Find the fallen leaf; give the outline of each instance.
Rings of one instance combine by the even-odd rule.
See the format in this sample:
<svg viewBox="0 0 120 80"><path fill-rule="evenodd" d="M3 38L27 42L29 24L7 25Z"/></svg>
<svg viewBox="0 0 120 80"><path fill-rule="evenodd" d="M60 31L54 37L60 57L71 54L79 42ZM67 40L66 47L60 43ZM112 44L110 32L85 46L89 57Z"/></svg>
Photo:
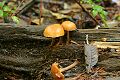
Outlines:
<svg viewBox="0 0 120 80"><path fill-rule="evenodd" d="M30 22L38 25L40 24L41 23L43 23L44 18L42 18L41 17L41 22L39 23L39 21L40 19L35 19Z"/></svg>
<svg viewBox="0 0 120 80"><path fill-rule="evenodd" d="M69 18L71 17L60 13L49 12L52 14L52 15L56 17L56 19L61 19L65 18Z"/></svg>

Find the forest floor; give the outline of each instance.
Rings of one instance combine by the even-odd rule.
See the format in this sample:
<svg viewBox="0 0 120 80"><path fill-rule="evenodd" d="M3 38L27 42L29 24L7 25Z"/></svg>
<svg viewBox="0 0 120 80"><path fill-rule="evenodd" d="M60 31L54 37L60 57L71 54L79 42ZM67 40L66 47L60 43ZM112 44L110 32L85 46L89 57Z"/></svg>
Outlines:
<svg viewBox="0 0 120 80"><path fill-rule="evenodd" d="M7 5L14 4L16 4L13 6L22 5L16 8L18 8L17 15L20 19L20 23L16 25L10 19L10 23L3 23L5 22L0 23L0 80L53 80L53 78L50 71L51 69L51 65L55 62L59 63L61 67L65 67L71 64L77 59L81 62L73 68L69 70L64 72L65 80L120 80L120 28L120 24L119 20L116 20L116 16L120 16L119 3L109 3L112 4L108 6L108 4L104 4L105 9L109 12L107 19L107 23L110 27L106 28L95 29L97 25L94 21L89 15L82 11L81 7L73 0L74 1L62 0L40 0L42 1L35 0L37 1L31 0L17 0L13 1L7 1L6 3ZM57 37L53 47L50 46L52 40L43 36L43 31L46 27L48 24L61 23L66 20L69 20L75 23L77 27L78 30L74 31L70 33L71 42L68 44L66 44L66 35L65 35L62 40L62 44L56 45L59 40ZM91 72L87 73L86 69L85 56L85 50L86 34L90 35L89 36L89 41L92 45L92 43L96 46L98 55L98 60L97 64L93 67ZM84 7L89 11L91 10L91 6L84 4ZM102 22L98 16L94 18L98 20L98 22ZM104 42L101 44L99 43ZM41 13L41 15L38 14ZM80 15L83 14L82 16Z"/></svg>

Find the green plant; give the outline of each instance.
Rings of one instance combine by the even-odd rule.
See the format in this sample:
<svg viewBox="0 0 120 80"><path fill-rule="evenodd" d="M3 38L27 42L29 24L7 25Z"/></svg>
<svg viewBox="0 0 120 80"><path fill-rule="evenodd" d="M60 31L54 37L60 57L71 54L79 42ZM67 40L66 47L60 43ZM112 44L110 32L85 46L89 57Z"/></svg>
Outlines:
<svg viewBox="0 0 120 80"><path fill-rule="evenodd" d="M0 2L0 18L4 19L4 22L6 18L11 18L14 22L19 23L19 18L16 16L14 14L16 10L15 6L14 8L9 8L11 7L5 4L6 0L2 0L4 1Z"/></svg>
<svg viewBox="0 0 120 80"><path fill-rule="evenodd" d="M103 9L105 8L99 5L95 4L95 2L100 2L105 0L82 0L80 1L88 4L92 6L92 8L91 12L94 17L98 15L102 18L101 19L105 25L104 27L108 27L108 25L106 23L106 18L108 13Z"/></svg>

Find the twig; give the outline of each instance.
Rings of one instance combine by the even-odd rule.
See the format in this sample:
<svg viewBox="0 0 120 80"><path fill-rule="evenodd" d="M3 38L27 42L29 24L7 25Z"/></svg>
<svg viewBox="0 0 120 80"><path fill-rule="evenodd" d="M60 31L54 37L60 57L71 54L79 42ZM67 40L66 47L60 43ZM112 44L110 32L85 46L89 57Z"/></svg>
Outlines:
<svg viewBox="0 0 120 80"><path fill-rule="evenodd" d="M17 6L15 13L12 14L12 16L16 15L19 11L20 8L24 2L24 0L20 1L22 2Z"/></svg>
<svg viewBox="0 0 120 80"><path fill-rule="evenodd" d="M43 7L42 2L44 1L40 0L40 4L39 11L40 9L39 16L39 26L41 24L41 20L42 14L42 5Z"/></svg>
<svg viewBox="0 0 120 80"><path fill-rule="evenodd" d="M18 10L15 14L15 15L23 13L23 12L27 9L33 4L34 4L35 1L33 0L28 0L24 5L19 7L17 10ZM24 2L24 1L23 0L23 2ZM22 3L21 2L21 4L22 4Z"/></svg>
<svg viewBox="0 0 120 80"><path fill-rule="evenodd" d="M102 25L90 14L85 7L83 7L81 3L76 0L75 0L77 4L81 7L83 11L87 13L96 23L102 27Z"/></svg>
<svg viewBox="0 0 120 80"><path fill-rule="evenodd" d="M43 3L49 3L54 4L63 5L65 3L63 1L59 1L55 0L57 1L49 0L43 0ZM41 0L36 0L38 2Z"/></svg>

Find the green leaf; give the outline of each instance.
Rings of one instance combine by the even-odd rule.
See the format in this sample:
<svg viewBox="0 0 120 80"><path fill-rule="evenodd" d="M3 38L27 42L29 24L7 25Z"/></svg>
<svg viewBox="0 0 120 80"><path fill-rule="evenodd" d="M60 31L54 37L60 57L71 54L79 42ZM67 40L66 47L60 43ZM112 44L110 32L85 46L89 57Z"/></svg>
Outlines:
<svg viewBox="0 0 120 80"><path fill-rule="evenodd" d="M103 11L103 7L98 5L94 5L93 8L93 10L95 10L99 12Z"/></svg>
<svg viewBox="0 0 120 80"><path fill-rule="evenodd" d="M94 17L98 14L98 11L94 10L92 10L92 13Z"/></svg>
<svg viewBox="0 0 120 80"><path fill-rule="evenodd" d="M100 15L103 19L106 19L106 17L108 13L106 11L102 11L101 10Z"/></svg>
<svg viewBox="0 0 120 80"><path fill-rule="evenodd" d="M0 7L2 8L4 6L5 2L5 0L1 2L0 3Z"/></svg>
<svg viewBox="0 0 120 80"><path fill-rule="evenodd" d="M91 0L87 0L87 3L92 4L94 2Z"/></svg>
<svg viewBox="0 0 120 80"><path fill-rule="evenodd" d="M108 13L109 12L104 11L102 11L102 15L103 13L106 17Z"/></svg>
<svg viewBox="0 0 120 80"><path fill-rule="evenodd" d="M15 13L15 10L11 10L11 13Z"/></svg>
<svg viewBox="0 0 120 80"><path fill-rule="evenodd" d="M3 17L7 17L9 14L7 12L3 12Z"/></svg>
<svg viewBox="0 0 120 80"><path fill-rule="evenodd" d="M2 9L3 5L2 2L0 2L0 6Z"/></svg>
<svg viewBox="0 0 120 80"><path fill-rule="evenodd" d="M16 10L18 8L14 7L13 10Z"/></svg>
<svg viewBox="0 0 120 80"><path fill-rule="evenodd" d="M0 10L0 17L3 17L3 10Z"/></svg>
<svg viewBox="0 0 120 80"><path fill-rule="evenodd" d="M101 2L103 0L94 0L97 2Z"/></svg>
<svg viewBox="0 0 120 80"><path fill-rule="evenodd" d="M11 16L12 20L18 24L19 22L19 18L16 16Z"/></svg>
<svg viewBox="0 0 120 80"><path fill-rule="evenodd" d="M101 18L105 20L106 18L107 17L103 14L99 14Z"/></svg>
<svg viewBox="0 0 120 80"><path fill-rule="evenodd" d="M5 11L11 11L11 10L8 6L4 6L3 9Z"/></svg>

